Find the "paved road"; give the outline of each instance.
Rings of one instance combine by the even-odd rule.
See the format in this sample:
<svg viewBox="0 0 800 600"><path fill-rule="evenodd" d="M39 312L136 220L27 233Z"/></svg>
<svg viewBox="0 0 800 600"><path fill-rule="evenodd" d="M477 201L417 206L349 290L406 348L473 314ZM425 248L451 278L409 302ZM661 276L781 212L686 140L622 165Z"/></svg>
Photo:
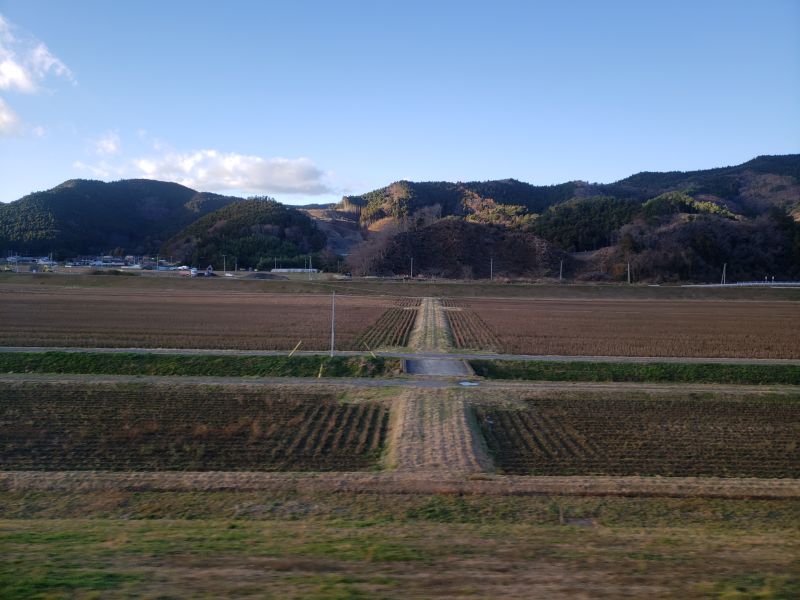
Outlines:
<svg viewBox="0 0 800 600"><path fill-rule="evenodd" d="M779 364L800 365L800 359L768 359L701 357L650 357L628 356L578 356L556 355L530 355L487 353L463 353L454 352L445 354L447 358L466 360L475 359L521 361L568 362L611 362L644 363L654 362L669 363L710 363L733 364ZM194 355L272 356L288 355L288 351L267 351L210 349L128 348L49 347L35 347L0 347L0 352L48 352L52 351L67 352L128 353L140 353ZM388 358L415 359L444 358L441 352L394 352L388 351L374 353ZM369 352L355 351L336 351L336 356L369 356ZM295 355L329 355L329 351L299 351Z"/></svg>
<svg viewBox="0 0 800 600"><path fill-rule="evenodd" d="M464 360L445 358L415 358L413 359L406 359L406 373L410 375L427 376L444 376L467 377L473 374L471 370Z"/></svg>

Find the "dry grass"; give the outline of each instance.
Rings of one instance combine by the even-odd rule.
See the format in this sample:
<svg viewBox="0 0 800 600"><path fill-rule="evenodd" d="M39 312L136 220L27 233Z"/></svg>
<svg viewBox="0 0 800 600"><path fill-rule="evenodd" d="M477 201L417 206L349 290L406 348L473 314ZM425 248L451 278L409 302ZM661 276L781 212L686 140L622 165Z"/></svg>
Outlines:
<svg viewBox="0 0 800 600"><path fill-rule="evenodd" d="M408 391L392 403L392 408L388 446L387 465L400 471L419 475L424 472L439 471L443 473L479 473L492 470L492 465L487 455L478 430L474 425L467 402L461 395L430 392Z"/></svg>
<svg viewBox="0 0 800 600"><path fill-rule="evenodd" d="M456 301L463 309L461 318L484 323L500 339L502 350L509 353L551 355L686 357L800 358L800 303L789 302L657 300L551 300L476 299ZM479 344L485 347L493 346L489 336L466 336L463 345L469 347ZM479 319L462 316L472 310ZM454 322L454 330L461 328Z"/></svg>
<svg viewBox="0 0 800 600"><path fill-rule="evenodd" d="M422 472L332 473L197 471L173 472L159 471L113 472L61 471L0 471L0 490L20 492L44 492L49 491L86 493L123 491L128 492L191 492L258 491L315 493L320 492L395 494L412 494L516 496L541 496L554 495L596 497L667 498L800 499L800 479L685 477L587 476L531 476L484 474L477 475L449 474L440 470Z"/></svg>

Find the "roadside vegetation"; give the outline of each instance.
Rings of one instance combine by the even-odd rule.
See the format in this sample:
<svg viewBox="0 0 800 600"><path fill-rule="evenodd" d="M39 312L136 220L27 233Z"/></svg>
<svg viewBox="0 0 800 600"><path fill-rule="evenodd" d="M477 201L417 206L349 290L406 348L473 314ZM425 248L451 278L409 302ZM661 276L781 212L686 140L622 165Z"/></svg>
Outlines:
<svg viewBox="0 0 800 600"><path fill-rule="evenodd" d="M381 357L352 357L315 355L275 356L195 355L138 353L55 352L40 352L0 353L0 373L43 373L163 376L252 377L373 377L399 374L401 370L400 361Z"/></svg>
<svg viewBox="0 0 800 600"><path fill-rule="evenodd" d="M569 381L681 383L706 383L758 385L762 384L779 385L800 385L800 366L779 364L672 363L640 363L527 361L471 360L470 364L477 375L491 379L555 381Z"/></svg>

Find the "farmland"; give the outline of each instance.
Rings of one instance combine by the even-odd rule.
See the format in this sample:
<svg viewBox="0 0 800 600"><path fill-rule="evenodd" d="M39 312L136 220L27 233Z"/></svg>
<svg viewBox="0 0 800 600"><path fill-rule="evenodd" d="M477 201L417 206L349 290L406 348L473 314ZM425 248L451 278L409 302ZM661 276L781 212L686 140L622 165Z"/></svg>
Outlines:
<svg viewBox="0 0 800 600"><path fill-rule="evenodd" d="M755 477L800 477L800 399L793 397L655 397L640 394L632 397L601 396L523 399L514 403L478 404L476 414L491 453L498 467L508 473L540 475L633 475Z"/></svg>
<svg viewBox="0 0 800 600"><path fill-rule="evenodd" d="M82 288L37 290L0 288L0 346L51 346L238 349L243 350L291 350L300 340L305 350L330 348L331 297L319 295L244 294L217 292L175 292L151 293ZM386 311L397 307L394 300L374 297L339 296L336 300L336 342L338 350L356 349L358 339L379 322ZM391 341L401 341L404 336L392 327L404 327L403 323L386 323L384 318L380 327L380 335Z"/></svg>
<svg viewBox="0 0 800 600"><path fill-rule="evenodd" d="M800 365L718 361L481 357L472 350L583 355L798 358L796 291L506 285L365 281L318 282L78 276L9 278L0 274L0 344L24 347L0 353L0 544L10 560L0 563L0 595L11 597L157 597L168 590L171 597L380 598L487 597L793 597L798 595L800 448ZM474 373L452 378L401 372L402 359L455 364L454 349L467 349ZM286 354L302 339L301 351L329 348L331 293L336 289L337 350L356 349L360 354ZM29 346L85 347L73 351Z"/></svg>
<svg viewBox="0 0 800 600"><path fill-rule="evenodd" d="M792 302L661 300L606 300L475 299L450 301L450 305L462 309L446 311L455 330L465 331L456 347L479 348L496 346L495 338L499 338L500 350L507 353L541 355L692 357L800 358L800 304Z"/></svg>
<svg viewBox="0 0 800 600"><path fill-rule="evenodd" d="M356 470L370 468L381 454L389 413L382 402L339 402L334 394L256 388L232 389L191 386L27 384L3 384L0 393L4 400L0 409L0 452L3 469L88 470Z"/></svg>

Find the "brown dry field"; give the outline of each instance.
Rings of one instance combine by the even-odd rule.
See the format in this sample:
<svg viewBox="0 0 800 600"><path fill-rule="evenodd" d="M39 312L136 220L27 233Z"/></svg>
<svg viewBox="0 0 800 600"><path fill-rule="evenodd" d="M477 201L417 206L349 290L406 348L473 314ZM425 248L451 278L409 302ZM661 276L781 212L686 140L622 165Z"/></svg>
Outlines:
<svg viewBox="0 0 800 600"><path fill-rule="evenodd" d="M31 287L0 286L0 345L15 346L190 348L257 350L291 350L301 339L303 351L330 348L330 328L331 296L318 295L272 294L214 291L165 291L153 292L111 289ZM391 299L357 296L336 296L336 349L355 349L357 340L395 303Z"/></svg>
<svg viewBox="0 0 800 600"><path fill-rule="evenodd" d="M553 355L688 357L767 358L800 359L800 303L779 301L652 300L500 299L472 299L454 301L458 305L473 310L500 340L503 352L520 354Z"/></svg>

